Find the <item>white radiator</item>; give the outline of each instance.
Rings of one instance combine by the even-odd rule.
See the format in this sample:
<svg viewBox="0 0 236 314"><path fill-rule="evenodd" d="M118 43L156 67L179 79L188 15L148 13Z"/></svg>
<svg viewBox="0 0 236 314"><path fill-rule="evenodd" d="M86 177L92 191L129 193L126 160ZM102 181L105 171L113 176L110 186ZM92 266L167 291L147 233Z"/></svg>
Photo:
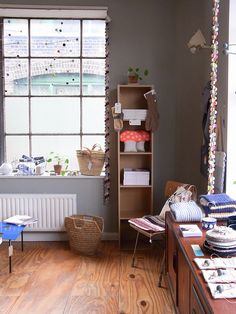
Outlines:
<svg viewBox="0 0 236 314"><path fill-rule="evenodd" d="M31 231L64 231L64 218L77 213L76 198L76 194L0 194L0 220L3 220L14 215L28 215L38 219L37 223L27 226L26 230Z"/></svg>

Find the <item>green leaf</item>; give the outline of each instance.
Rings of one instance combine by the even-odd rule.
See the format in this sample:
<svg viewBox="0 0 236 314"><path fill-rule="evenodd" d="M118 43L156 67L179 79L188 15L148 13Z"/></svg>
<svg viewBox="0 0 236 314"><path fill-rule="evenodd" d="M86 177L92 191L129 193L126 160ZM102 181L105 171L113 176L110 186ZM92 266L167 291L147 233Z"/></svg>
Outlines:
<svg viewBox="0 0 236 314"><path fill-rule="evenodd" d="M140 72L138 71L141 69L137 68L135 70L136 72Z"/></svg>
<svg viewBox="0 0 236 314"><path fill-rule="evenodd" d="M47 162L52 162L52 158L48 158L50 159L47 159Z"/></svg>
<svg viewBox="0 0 236 314"><path fill-rule="evenodd" d="M139 77L139 80L142 80L142 77Z"/></svg>
<svg viewBox="0 0 236 314"><path fill-rule="evenodd" d="M133 68L131 67L129 67L128 70L128 72L133 72Z"/></svg>
<svg viewBox="0 0 236 314"><path fill-rule="evenodd" d="M150 73L149 72L146 68L144 71L144 75L146 76Z"/></svg>
<svg viewBox="0 0 236 314"><path fill-rule="evenodd" d="M69 158L65 159L65 163L68 164L69 164L69 159L67 159Z"/></svg>

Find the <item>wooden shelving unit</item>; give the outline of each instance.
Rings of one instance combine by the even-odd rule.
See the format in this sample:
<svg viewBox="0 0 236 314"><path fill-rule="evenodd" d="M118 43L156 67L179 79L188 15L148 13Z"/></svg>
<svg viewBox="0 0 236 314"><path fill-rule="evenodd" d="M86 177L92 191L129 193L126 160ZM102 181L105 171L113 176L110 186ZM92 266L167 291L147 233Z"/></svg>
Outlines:
<svg viewBox="0 0 236 314"><path fill-rule="evenodd" d="M120 248L130 247L129 242L135 240L135 234L127 221L131 218L136 218L153 213L153 134L151 134L151 141L145 143L145 152L124 152L124 143L120 142L120 133L126 130L145 130L145 121L141 121L141 126L130 126L128 121L123 121L123 129L118 134L118 212L119 234L119 240ZM118 102L121 103L122 109L147 109L147 102L144 96L145 93L153 89L153 85L118 85ZM123 185L122 174L123 168L146 169L150 170L150 185Z"/></svg>

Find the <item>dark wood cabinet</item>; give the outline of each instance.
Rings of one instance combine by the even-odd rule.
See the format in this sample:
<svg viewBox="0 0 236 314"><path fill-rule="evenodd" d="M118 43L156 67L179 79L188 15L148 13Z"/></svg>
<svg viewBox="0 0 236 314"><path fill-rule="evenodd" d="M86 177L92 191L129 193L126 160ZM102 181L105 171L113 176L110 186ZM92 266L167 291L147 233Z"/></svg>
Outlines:
<svg viewBox="0 0 236 314"><path fill-rule="evenodd" d="M207 312L204 307L204 301L200 298L198 290L194 282L193 278L191 278L190 295L190 313L193 314L203 314Z"/></svg>
<svg viewBox="0 0 236 314"><path fill-rule="evenodd" d="M236 314L236 304L223 299L214 300L211 295L210 291L202 275L201 270L199 270L193 260L194 260L195 256L192 249L191 244L198 244L201 248L205 238L205 231L203 231L203 236L199 237L183 238L179 229L179 224L175 222L171 213L167 213L166 218L166 281L171 293L172 298L175 305L176 313L183 314L220 314L224 313L231 314ZM209 254L204 254L204 258L210 258Z"/></svg>
<svg viewBox="0 0 236 314"><path fill-rule="evenodd" d="M178 264L177 273L177 306L179 310L180 313L187 313L189 312L190 294L189 288L190 282L190 273L188 265L186 260L181 250L177 250L177 266Z"/></svg>

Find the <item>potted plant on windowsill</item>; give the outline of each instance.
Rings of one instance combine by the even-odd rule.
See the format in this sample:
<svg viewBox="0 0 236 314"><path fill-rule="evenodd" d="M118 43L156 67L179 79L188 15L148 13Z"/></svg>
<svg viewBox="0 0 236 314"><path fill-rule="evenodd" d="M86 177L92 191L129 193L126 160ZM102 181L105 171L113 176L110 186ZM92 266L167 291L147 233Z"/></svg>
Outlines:
<svg viewBox="0 0 236 314"><path fill-rule="evenodd" d="M128 70L128 84L137 84L139 80L143 80L143 78L142 75L143 75L143 76L147 76L149 72L146 68L145 71L144 69L143 74L142 74L141 73L140 68L135 68L129 67Z"/></svg>
<svg viewBox="0 0 236 314"><path fill-rule="evenodd" d="M69 163L69 159L66 157L60 155L60 154L52 152L50 152L49 157L47 160L47 163L53 163L54 172L58 175L65 175L65 174L68 169Z"/></svg>

